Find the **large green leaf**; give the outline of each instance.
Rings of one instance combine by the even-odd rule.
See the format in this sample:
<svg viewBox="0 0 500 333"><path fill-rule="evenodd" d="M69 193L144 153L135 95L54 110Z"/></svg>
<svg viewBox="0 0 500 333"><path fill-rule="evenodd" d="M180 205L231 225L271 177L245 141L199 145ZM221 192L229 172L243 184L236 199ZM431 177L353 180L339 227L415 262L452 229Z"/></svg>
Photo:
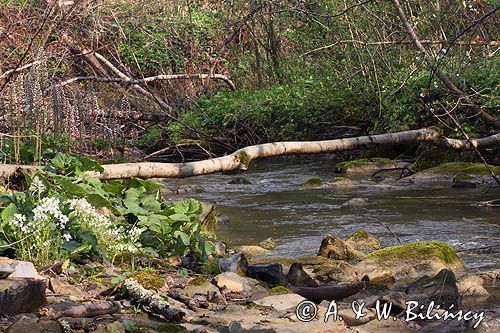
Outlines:
<svg viewBox="0 0 500 333"><path fill-rule="evenodd" d="M3 222L7 222L11 221L14 217L14 214L19 213L17 206L13 203L11 203L5 207L2 211L1 213L1 217Z"/></svg>
<svg viewBox="0 0 500 333"><path fill-rule="evenodd" d="M179 214L183 214L187 215L196 214L200 213L202 209L201 203L198 201L194 199L188 199L181 201L174 204L173 208L175 213Z"/></svg>

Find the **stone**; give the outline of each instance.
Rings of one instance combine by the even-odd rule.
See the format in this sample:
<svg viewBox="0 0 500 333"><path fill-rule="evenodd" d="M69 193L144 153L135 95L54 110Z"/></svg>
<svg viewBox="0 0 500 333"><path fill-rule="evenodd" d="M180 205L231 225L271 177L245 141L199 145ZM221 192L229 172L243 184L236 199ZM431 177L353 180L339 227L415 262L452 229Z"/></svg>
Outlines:
<svg viewBox="0 0 500 333"><path fill-rule="evenodd" d="M50 333L60 333L64 332L63 328L57 321L42 319L28 317L23 315L14 322L6 331L8 333Z"/></svg>
<svg viewBox="0 0 500 333"><path fill-rule="evenodd" d="M286 277L287 283L295 286L308 287L318 287L318 283L313 279L305 272L301 263L293 263L290 268Z"/></svg>
<svg viewBox="0 0 500 333"><path fill-rule="evenodd" d="M122 322L118 321L114 321L114 322L102 324L98 324L95 331L93 332L100 333L125 333L125 327Z"/></svg>
<svg viewBox="0 0 500 333"><path fill-rule="evenodd" d="M362 159L343 162L337 163L335 172L344 174L348 176L357 177L369 177L375 173L385 169L404 168L409 167L411 163L403 161L397 160L393 160L385 158L373 158L369 159Z"/></svg>
<svg viewBox="0 0 500 333"><path fill-rule="evenodd" d="M387 320L372 320L365 324L360 326L356 327L354 332L359 333L373 333L377 332L390 333L407 333L414 332L414 330L408 327L402 319L393 320L391 317Z"/></svg>
<svg viewBox="0 0 500 333"><path fill-rule="evenodd" d="M299 303L305 300L305 298L297 294L283 294L281 295L273 295L262 298L255 301L252 303L262 306L271 307L278 311L285 311L289 309L296 308Z"/></svg>
<svg viewBox="0 0 500 333"><path fill-rule="evenodd" d="M267 250L272 250L276 247L276 243L274 239L271 237L268 238L258 244L261 247Z"/></svg>
<svg viewBox="0 0 500 333"><path fill-rule="evenodd" d="M343 204L342 205L343 208L352 208L365 206L370 204L369 200L365 198L353 198L347 201Z"/></svg>
<svg viewBox="0 0 500 333"><path fill-rule="evenodd" d="M356 326L363 325L376 318L375 313L368 309L364 309L364 311L365 315L357 320L355 314L351 308L347 308L349 309L342 309L338 310L338 314L342 319L346 325L351 326Z"/></svg>
<svg viewBox="0 0 500 333"><path fill-rule="evenodd" d="M262 281L266 283L271 288L285 283L285 277L283 272L283 268L281 264L273 263L257 263L248 266L247 271L248 276Z"/></svg>
<svg viewBox="0 0 500 333"><path fill-rule="evenodd" d="M391 286L395 283L395 279L393 275L392 276L392 272L386 269L375 269L367 274L361 279L366 281L368 281L372 284L376 284L380 285Z"/></svg>
<svg viewBox="0 0 500 333"><path fill-rule="evenodd" d="M246 245L244 246L240 246L236 248L237 251L243 254L247 257L252 257L259 256L267 254L270 251L259 246L255 245Z"/></svg>
<svg viewBox="0 0 500 333"><path fill-rule="evenodd" d="M204 278L195 278L187 283L183 289L178 290L179 293L189 297L193 297L196 295L204 295L209 297L207 298L212 298L217 294L221 297L219 289L214 285Z"/></svg>
<svg viewBox="0 0 500 333"><path fill-rule="evenodd" d="M363 276L375 270L386 270L392 273L395 279L410 278L417 278L426 275L432 276L446 268L457 272L464 269L463 263L453 248L444 242L429 241L425 242L419 242L403 245L388 247L371 253L364 257L361 261L353 267Z"/></svg>
<svg viewBox="0 0 500 333"><path fill-rule="evenodd" d="M49 284L49 286L52 291L57 294L65 295L77 298L84 299L84 298L89 296L87 292L82 291L82 289L74 285L69 284L62 281L58 278L51 278Z"/></svg>
<svg viewBox="0 0 500 333"><path fill-rule="evenodd" d="M358 258L364 255L358 251L354 250L350 245L346 244L343 240L338 237L329 234L322 240L318 254L318 255L326 258L338 260L346 260L351 259Z"/></svg>
<svg viewBox="0 0 500 333"><path fill-rule="evenodd" d="M13 270L13 272L9 274L9 277L14 278L21 278L40 279L45 280L45 278L39 275L33 264L30 262L16 260L4 257L0 257L0 271L5 270Z"/></svg>
<svg viewBox="0 0 500 333"><path fill-rule="evenodd" d="M219 288L225 288L234 293L239 293L248 292L252 290L246 279L233 272L226 272L218 275L215 278L216 283Z"/></svg>
<svg viewBox="0 0 500 333"><path fill-rule="evenodd" d="M0 280L0 314L7 315L14 315L25 312L30 312L35 310L46 303L46 283L44 279L22 278L17 277Z"/></svg>
<svg viewBox="0 0 500 333"><path fill-rule="evenodd" d="M345 241L346 244L349 245L356 250L362 252L366 254L380 249L381 245L379 240L374 236L370 233L363 229L358 229L349 236Z"/></svg>
<svg viewBox="0 0 500 333"><path fill-rule="evenodd" d="M486 298L491 296L490 294L483 286L484 281L480 276L467 274L458 279L457 286L459 294L463 297L484 297Z"/></svg>
<svg viewBox="0 0 500 333"><path fill-rule="evenodd" d="M329 260L329 262L317 265L312 265L312 270L315 279L323 285L330 285L334 283L352 283L359 282L360 276L359 278L358 273L352 265L344 261L333 260ZM322 256L317 258L323 258Z"/></svg>
<svg viewBox="0 0 500 333"><path fill-rule="evenodd" d="M222 273L227 272L233 272L241 276L246 276L247 272L248 262L244 254L237 253L226 259L219 259L219 268Z"/></svg>
<svg viewBox="0 0 500 333"><path fill-rule="evenodd" d="M456 279L454 273L447 269L442 269L437 275L432 278L425 276L412 283L408 287L407 292L410 296L414 294L424 294L428 296L429 301L434 301L436 305L441 305L441 308L450 308L453 304L456 308L459 304L459 292L456 283Z"/></svg>

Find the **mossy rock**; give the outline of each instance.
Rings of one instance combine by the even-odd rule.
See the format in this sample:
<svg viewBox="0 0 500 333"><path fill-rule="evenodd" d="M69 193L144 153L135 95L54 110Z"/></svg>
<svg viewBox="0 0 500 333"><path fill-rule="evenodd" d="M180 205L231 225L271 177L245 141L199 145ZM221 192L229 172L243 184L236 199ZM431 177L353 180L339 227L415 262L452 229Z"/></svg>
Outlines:
<svg viewBox="0 0 500 333"><path fill-rule="evenodd" d="M399 278L408 277L417 277L425 275L434 275L444 268L458 271L464 268L462 261L453 248L445 242L431 241L426 241L390 247L378 250L364 257L362 261L355 266L360 272L366 274L377 269L385 269L390 271L394 276Z"/></svg>
<svg viewBox="0 0 500 333"><path fill-rule="evenodd" d="M276 245L276 244L275 240L271 237L268 238L258 244L261 247L267 250L271 250L275 249Z"/></svg>
<svg viewBox="0 0 500 333"><path fill-rule="evenodd" d="M450 162L433 167L417 173L403 180L418 185L431 185L436 186L440 185L451 186L458 181L461 182L467 181L465 182L476 185L472 186L466 186L465 187L488 186L497 186L487 167L481 163L459 162ZM500 166L490 165L491 170L496 174L500 174ZM463 187L465 186L456 186L457 187Z"/></svg>
<svg viewBox="0 0 500 333"><path fill-rule="evenodd" d="M160 273L153 269L144 269L135 272L132 276L138 282L147 289L157 290L161 288L165 285L165 281L163 277Z"/></svg>
<svg viewBox="0 0 500 333"><path fill-rule="evenodd" d="M367 159L361 159L355 160L338 163L335 170L336 173L344 174L348 176L369 176L376 172L384 169L401 168L408 167L410 163L402 161L397 160L393 160L385 158L375 158Z"/></svg>
<svg viewBox="0 0 500 333"><path fill-rule="evenodd" d="M300 186L303 188L311 188L320 187L322 184L323 186L323 180L319 177L313 177L309 179Z"/></svg>
<svg viewBox="0 0 500 333"><path fill-rule="evenodd" d="M482 163L458 162L451 162L449 163L445 163L429 169L425 170L426 173L436 173L434 174L444 173L456 175L468 176L472 178L472 176L479 175L489 175L489 169ZM491 170L496 174L500 174L500 166L490 165Z"/></svg>
<svg viewBox="0 0 500 333"><path fill-rule="evenodd" d="M456 150L447 148L439 147L427 144L422 144L417 151L417 157L414 163L412 164L411 169L418 172L424 170L437 166L441 164L453 162L474 162L476 159L474 154L472 151L468 151L460 152Z"/></svg>
<svg viewBox="0 0 500 333"><path fill-rule="evenodd" d="M373 251L379 250L381 245L379 240L369 232L363 229L359 229L354 232L347 238L346 237L345 243L351 245L353 248L366 254Z"/></svg>
<svg viewBox="0 0 500 333"><path fill-rule="evenodd" d="M254 245L246 245L244 246L240 246L236 248L237 251L245 255L246 257L250 258L255 256L259 256L267 254L270 251L260 246Z"/></svg>
<svg viewBox="0 0 500 333"><path fill-rule="evenodd" d="M289 289L283 286L279 286L272 288L270 291L270 295L277 295L288 294L292 294L293 292Z"/></svg>
<svg viewBox="0 0 500 333"><path fill-rule="evenodd" d="M212 232L216 230L217 221L218 213L215 206L210 204L204 203L202 201L202 211L198 216L201 222L204 229L204 230Z"/></svg>

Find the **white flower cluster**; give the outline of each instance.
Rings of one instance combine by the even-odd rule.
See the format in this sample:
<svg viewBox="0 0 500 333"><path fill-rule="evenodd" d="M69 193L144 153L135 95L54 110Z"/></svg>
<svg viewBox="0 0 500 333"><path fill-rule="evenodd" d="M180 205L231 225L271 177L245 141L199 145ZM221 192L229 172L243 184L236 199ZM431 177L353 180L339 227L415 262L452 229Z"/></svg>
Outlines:
<svg viewBox="0 0 500 333"><path fill-rule="evenodd" d="M22 234L27 235L38 236L42 231L50 222L54 222L56 226L61 229L64 229L69 220L68 216L62 213L59 207L59 199L55 198L43 198L33 210L33 219L28 219L24 214L14 214L14 218L8 223L12 226L20 230Z"/></svg>
<svg viewBox="0 0 500 333"><path fill-rule="evenodd" d="M59 199L47 197L40 200L39 204L33 209L34 217L34 222L54 221L59 229L64 229L69 220L68 216L64 215L61 211L59 207L60 202Z"/></svg>
<svg viewBox="0 0 500 333"><path fill-rule="evenodd" d="M31 184L30 185L28 190L31 192L35 192L42 193L46 190L46 187L43 182L42 182L38 176L35 176L33 179Z"/></svg>
<svg viewBox="0 0 500 333"><path fill-rule="evenodd" d="M68 201L72 212L70 215L77 217L76 223L80 223L90 230L94 231L97 238L101 245L110 250L118 252L128 252L133 253L137 252L138 247L135 245L144 229L135 227L127 230L125 228L116 226L108 217L96 211L86 199L81 198L79 199L73 199Z"/></svg>

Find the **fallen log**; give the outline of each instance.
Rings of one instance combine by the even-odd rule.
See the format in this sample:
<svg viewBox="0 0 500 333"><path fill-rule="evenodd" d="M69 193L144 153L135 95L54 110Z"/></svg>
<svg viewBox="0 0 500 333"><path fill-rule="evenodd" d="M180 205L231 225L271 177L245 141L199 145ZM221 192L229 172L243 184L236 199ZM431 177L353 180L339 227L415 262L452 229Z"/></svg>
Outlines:
<svg viewBox="0 0 500 333"><path fill-rule="evenodd" d="M477 205L484 207L500 207L500 199L497 199L493 200L485 201L479 202L479 204Z"/></svg>
<svg viewBox="0 0 500 333"><path fill-rule="evenodd" d="M119 302L105 301L101 302L87 304L83 304L72 302L60 302L47 305L39 310L40 315L56 319L63 317L81 318L90 317L95 317L104 315L118 313L121 309Z"/></svg>
<svg viewBox="0 0 500 333"><path fill-rule="evenodd" d="M320 287L299 287L291 285L287 287L295 293L300 295L310 301L315 303L319 303L324 300L329 301L335 300L339 300L357 293L365 288L365 282L355 283L356 284L343 285Z"/></svg>
<svg viewBox="0 0 500 333"><path fill-rule="evenodd" d="M158 316L160 316L171 322L180 322L185 319L186 313L170 304L161 297L155 293L146 289L134 279L129 278L124 281L123 287L126 292L132 299L134 301L142 306L144 310Z"/></svg>
<svg viewBox="0 0 500 333"><path fill-rule="evenodd" d="M170 163L146 162L115 164L103 165L104 172L100 173L96 172L89 173L89 175L103 180L133 178L181 178L208 174L220 172L243 171L247 170L250 162L255 159L275 156L290 155L327 153L374 147L380 145L402 144L420 142L430 142L441 146L460 150L476 148L481 149L500 145L500 133L479 139L467 140L460 140L443 137L440 131L434 127L414 130L376 135L318 141L297 141L269 143L250 146L240 149L229 155L216 158L199 161L183 163ZM32 166L1 164L0 169L0 178L10 178L24 171L36 170L40 166Z"/></svg>

